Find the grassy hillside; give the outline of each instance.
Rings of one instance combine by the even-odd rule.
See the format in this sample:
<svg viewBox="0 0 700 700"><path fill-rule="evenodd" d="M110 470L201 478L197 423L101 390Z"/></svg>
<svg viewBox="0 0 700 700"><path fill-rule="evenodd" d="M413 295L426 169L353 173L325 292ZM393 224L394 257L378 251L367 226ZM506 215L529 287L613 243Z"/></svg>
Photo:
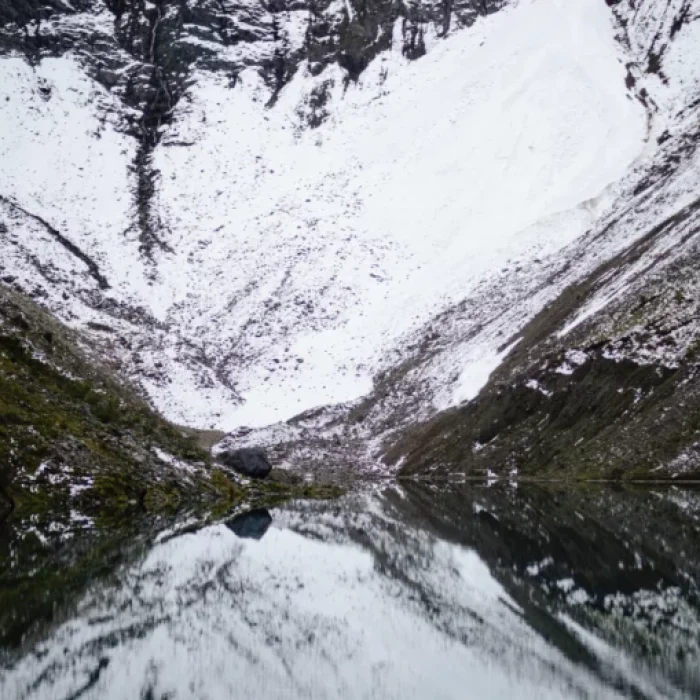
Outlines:
<svg viewBox="0 0 700 700"><path fill-rule="evenodd" d="M65 327L29 300L0 285L0 511L15 510L19 515L44 513L53 520L64 514L102 518L129 510L151 512L171 512L179 508L226 509L243 500L277 498L298 494L315 495L309 488L272 482L246 484L218 465L213 465L209 456L187 432L170 424L149 408L130 387L125 386L107 368L92 360L89 346L76 333Z"/></svg>

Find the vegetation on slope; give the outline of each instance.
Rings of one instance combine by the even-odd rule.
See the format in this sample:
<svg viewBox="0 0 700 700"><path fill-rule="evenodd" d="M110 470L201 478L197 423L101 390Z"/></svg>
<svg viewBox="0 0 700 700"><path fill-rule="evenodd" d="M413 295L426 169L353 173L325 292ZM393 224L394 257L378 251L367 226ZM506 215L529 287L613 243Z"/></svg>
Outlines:
<svg viewBox="0 0 700 700"><path fill-rule="evenodd" d="M249 484L211 461L210 455L199 447L195 439L156 415L132 390L119 382L106 368L97 366L80 347L80 338L30 301L0 286L0 490L3 510L15 509L18 515L45 513L53 520L65 514L102 518L131 511L155 513L173 512L182 507L224 511L242 501L278 500L293 495L325 495L326 491L289 483L267 482Z"/></svg>
<svg viewBox="0 0 700 700"><path fill-rule="evenodd" d="M0 663L63 617L88 583L112 575L115 570L141 556L163 531L180 532L218 521L249 507L270 506L294 497L322 498L338 496L338 489L280 476L250 483L212 461L210 455L198 445L196 431L174 427L153 411L108 369L92 360L83 339L30 301L0 285L0 563Z"/></svg>
<svg viewBox="0 0 700 700"><path fill-rule="evenodd" d="M21 511L58 510L79 506L83 512L95 512L106 506L120 508L136 504L155 509L178 503L183 497L218 498L222 489L207 464L207 456L194 443L159 417L129 389L122 386L107 371L96 368L78 348L78 337L62 326L33 304L4 288L0 288L0 483L5 499Z"/></svg>

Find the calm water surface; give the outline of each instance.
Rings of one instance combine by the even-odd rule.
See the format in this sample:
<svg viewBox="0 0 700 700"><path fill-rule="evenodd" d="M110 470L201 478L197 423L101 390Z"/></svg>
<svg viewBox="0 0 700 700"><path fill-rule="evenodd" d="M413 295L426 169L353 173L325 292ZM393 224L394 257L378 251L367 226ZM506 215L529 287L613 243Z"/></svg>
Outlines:
<svg viewBox="0 0 700 700"><path fill-rule="evenodd" d="M272 510L256 510L214 525L153 522L108 533L77 517L69 523L7 521L0 526L0 699L120 699L129 700L269 698L418 698L423 699L700 698L700 492L668 487L633 490L594 487L562 489L498 484L490 487L405 485L374 487L325 504L298 502Z"/></svg>

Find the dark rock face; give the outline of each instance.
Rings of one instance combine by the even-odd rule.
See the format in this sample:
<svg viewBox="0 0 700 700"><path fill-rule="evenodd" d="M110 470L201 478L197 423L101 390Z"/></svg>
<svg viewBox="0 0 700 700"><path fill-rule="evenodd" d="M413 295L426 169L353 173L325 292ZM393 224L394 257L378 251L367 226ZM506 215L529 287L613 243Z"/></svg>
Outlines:
<svg viewBox="0 0 700 700"><path fill-rule="evenodd" d="M272 517L267 509L263 508L259 508L241 514L225 524L236 536L242 538L260 540L265 534L269 528L272 522Z"/></svg>
<svg viewBox="0 0 700 700"><path fill-rule="evenodd" d="M151 159L165 127L173 122L176 107L195 79L194 71L214 71L228 76L230 88L234 89L244 68L256 68L270 90L268 106L272 106L304 60L315 76L334 63L343 69L346 82L356 80L378 53L392 48L394 24L401 20L401 52L413 60L425 54L424 33L434 25L439 36L445 36L452 29L472 25L478 17L498 11L508 0L450 0L425 6L400 0L349 0L341 10L330 0L245 0L236 4L225 0L155 0L152 4L137 0L76 0L70 4L55 0L0 0L0 56L19 51L32 63L69 52L81 62L86 71L124 104L121 128L137 140L139 148L132 166L139 182L135 193L140 250L151 261L157 252L169 250L159 234L162 224L152 204L158 176ZM328 115L323 106L323 91L310 97L305 126L318 127ZM108 14L108 23L97 19ZM44 98L51 98L49 87Z"/></svg>
<svg viewBox="0 0 700 700"><path fill-rule="evenodd" d="M341 65L350 80L356 80L375 56L393 47L395 22L400 21L401 39L400 51L412 60L425 54L424 34L431 28L440 36L473 23L477 18L500 10L508 0L450 0L427 4L390 0L350 0L340 9L330 0L271 0L261 3L249 0L237 3L219 0L159 0L147 5L139 0L77 0L69 5L53 0L48 2L0 0L0 55L19 49L33 60L70 51L81 58L92 75L133 109L130 128L139 139L158 140L160 126L170 122L174 107L188 87L193 67L227 73L234 88L239 72L247 67L256 67L271 90L271 103L304 60L315 75L331 64ZM91 19L106 9L114 19L111 28L94 23ZM63 22L64 17L83 13L85 22ZM302 41L298 39L299 28L305 29Z"/></svg>
<svg viewBox="0 0 700 700"><path fill-rule="evenodd" d="M241 474L252 478L263 479L268 476L272 468L263 450L259 448L246 448L237 450L230 450L220 453L218 457L221 462Z"/></svg>

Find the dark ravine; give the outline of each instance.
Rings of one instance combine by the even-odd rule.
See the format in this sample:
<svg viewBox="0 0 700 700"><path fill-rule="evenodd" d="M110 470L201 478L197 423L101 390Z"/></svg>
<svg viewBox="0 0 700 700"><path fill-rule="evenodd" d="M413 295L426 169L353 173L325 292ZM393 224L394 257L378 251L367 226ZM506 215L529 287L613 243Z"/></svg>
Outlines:
<svg viewBox="0 0 700 700"><path fill-rule="evenodd" d="M329 65L337 64L345 71L348 81L356 80L376 55L391 47L394 22L402 18L402 53L413 60L425 54L422 37L428 23L440 28L443 36L452 29L471 25L478 17L499 10L506 0L457 0L424 7L395 0L362 1L351 0L352 16L345 9L340 17L330 12L332 0L273 1L250 6L212 0L197 3L178 0L157 0L148 6L139 0L83 0L69 4L56 1L16 3L0 0L0 56L18 50L32 62L70 52L79 57L88 72L121 100L127 109L122 129L134 137L139 145L132 165L134 182L134 227L138 232L140 254L153 263L155 254L170 252L154 202L159 174L153 164L153 153L166 126L172 122L174 110L191 84L193 68L228 73L232 90L236 86L238 73L245 67L256 66L270 88L269 106L273 107L280 91L291 79L302 61L308 60L315 75ZM113 33L61 23L63 17L79 13L97 13L106 9L113 15ZM291 47L286 26L291 14L304 13L308 24L302 48ZM318 126L328 114L323 110L323 94L313 96L303 117L311 127ZM226 47L250 44L250 57L222 60L205 42Z"/></svg>
<svg viewBox="0 0 700 700"><path fill-rule="evenodd" d="M10 210L18 212L40 224L61 246L78 259L85 265L89 273L97 283L99 290L105 290L110 288L109 282L101 272L96 262L92 259L74 243L56 229L49 223L37 215L29 212L7 197L0 195L0 201L8 206Z"/></svg>

